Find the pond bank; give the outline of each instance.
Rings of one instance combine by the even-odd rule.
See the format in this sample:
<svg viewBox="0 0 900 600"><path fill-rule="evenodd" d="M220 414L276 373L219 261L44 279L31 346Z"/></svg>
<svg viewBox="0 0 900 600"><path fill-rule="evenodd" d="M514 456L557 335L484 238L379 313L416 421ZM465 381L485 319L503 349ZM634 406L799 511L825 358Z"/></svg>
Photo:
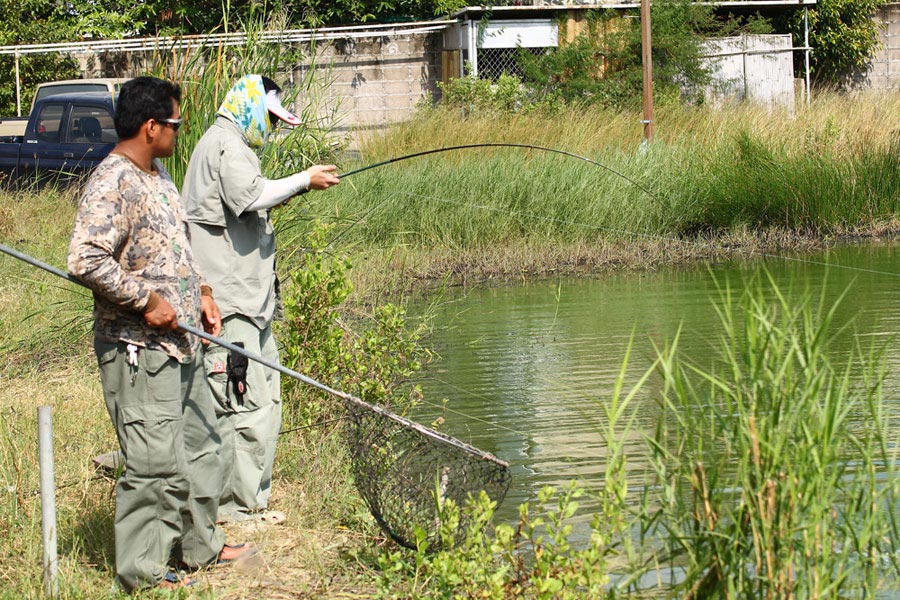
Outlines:
<svg viewBox="0 0 900 600"><path fill-rule="evenodd" d="M582 242L564 245L518 241L483 249L414 249L406 247L358 252L351 256L355 289L352 299L359 303L397 300L442 286L490 284L560 276L594 276L621 271L654 271L661 268L710 261L716 262L742 257L790 255L823 249L838 245L900 237L900 219L891 219L866 228L847 229L825 237L820 234L774 229L758 232L745 229L721 234L690 238L654 239L648 237L616 240L600 239L595 242Z"/></svg>

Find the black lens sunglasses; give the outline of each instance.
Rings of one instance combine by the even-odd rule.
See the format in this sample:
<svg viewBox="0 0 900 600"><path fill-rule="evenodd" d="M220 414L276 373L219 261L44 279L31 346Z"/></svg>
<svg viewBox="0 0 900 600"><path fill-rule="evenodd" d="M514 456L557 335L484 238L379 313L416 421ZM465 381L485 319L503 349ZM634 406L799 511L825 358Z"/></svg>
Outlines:
<svg viewBox="0 0 900 600"><path fill-rule="evenodd" d="M166 118L168 119L157 119L157 122L167 125L171 126L174 132L177 133L182 125L182 118L176 119Z"/></svg>

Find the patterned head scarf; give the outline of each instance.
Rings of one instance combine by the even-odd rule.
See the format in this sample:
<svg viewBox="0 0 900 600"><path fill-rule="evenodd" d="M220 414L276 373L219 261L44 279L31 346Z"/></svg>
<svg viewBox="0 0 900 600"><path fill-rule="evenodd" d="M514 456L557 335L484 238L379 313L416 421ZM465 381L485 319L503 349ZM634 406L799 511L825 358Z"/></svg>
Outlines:
<svg viewBox="0 0 900 600"><path fill-rule="evenodd" d="M217 113L233 122L240 128L245 139L252 148L261 148L265 143L271 128L267 114L267 109L265 100L266 92L260 75L245 75L228 92Z"/></svg>

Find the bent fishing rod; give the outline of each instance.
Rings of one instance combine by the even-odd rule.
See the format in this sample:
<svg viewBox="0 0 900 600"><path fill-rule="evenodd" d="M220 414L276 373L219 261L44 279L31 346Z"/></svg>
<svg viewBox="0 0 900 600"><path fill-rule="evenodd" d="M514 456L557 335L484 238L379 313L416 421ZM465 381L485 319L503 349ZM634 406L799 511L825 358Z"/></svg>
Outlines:
<svg viewBox="0 0 900 600"><path fill-rule="evenodd" d="M622 178L646 194L657 203L661 203L661 199L647 188L630 177L619 171L585 156L559 149L529 144L491 142L493 143L480 143L441 147L392 158L351 170L336 176L341 179L373 169L410 159L438 153L471 149L499 147L533 150L557 154L583 161L603 169ZM327 244L326 248L332 246L350 231L354 227L364 220L385 202L380 202L370 208Z"/></svg>
<svg viewBox="0 0 900 600"><path fill-rule="evenodd" d="M455 438L440 433L377 405L371 404L357 397L324 384L308 376L247 350L228 341L185 323L178 321L177 325L179 329L234 352L287 376L302 382L324 392L337 397L354 406L373 411L384 417L392 420L405 427L413 429L426 436L454 446L470 454L499 463L508 464L489 453L480 450ZM6 254L90 290L90 288L74 276L8 246L0 244L0 251Z"/></svg>
<svg viewBox="0 0 900 600"><path fill-rule="evenodd" d="M617 170L585 156L559 149L529 144L515 143L497 143L480 143L441 147L392 158L351 170L336 176L340 179L383 166L410 159L433 154L478 148L503 147L542 151L561 155L580 160L601 168L624 179L658 202L659 198L643 185Z"/></svg>

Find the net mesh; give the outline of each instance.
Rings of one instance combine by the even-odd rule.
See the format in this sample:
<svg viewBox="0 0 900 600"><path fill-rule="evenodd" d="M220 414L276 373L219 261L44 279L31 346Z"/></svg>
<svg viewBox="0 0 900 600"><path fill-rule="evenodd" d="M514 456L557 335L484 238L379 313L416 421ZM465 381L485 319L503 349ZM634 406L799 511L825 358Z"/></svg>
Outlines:
<svg viewBox="0 0 900 600"><path fill-rule="evenodd" d="M417 525L423 529L431 549L441 548L438 500L452 499L458 506L464 507L469 494L476 495L483 489L490 498L499 504L505 495L511 479L509 465L490 454L382 409L363 403L350 405L352 460L356 486L382 530L397 543L408 548L415 548L415 529ZM456 536L461 539L467 525L466 515L462 510Z"/></svg>

